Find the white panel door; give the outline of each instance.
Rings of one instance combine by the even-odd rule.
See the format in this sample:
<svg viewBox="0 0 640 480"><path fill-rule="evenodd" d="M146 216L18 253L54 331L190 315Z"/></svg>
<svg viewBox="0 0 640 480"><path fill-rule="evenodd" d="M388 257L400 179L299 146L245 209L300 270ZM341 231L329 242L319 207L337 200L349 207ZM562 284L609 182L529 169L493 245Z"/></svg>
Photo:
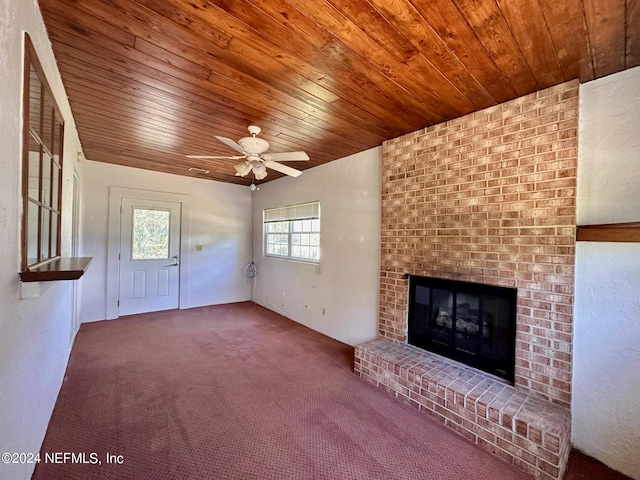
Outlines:
<svg viewBox="0 0 640 480"><path fill-rule="evenodd" d="M121 201L121 223L119 285L119 315L125 315L179 308L179 297L180 269L179 265L181 214L181 203L123 197Z"/></svg>

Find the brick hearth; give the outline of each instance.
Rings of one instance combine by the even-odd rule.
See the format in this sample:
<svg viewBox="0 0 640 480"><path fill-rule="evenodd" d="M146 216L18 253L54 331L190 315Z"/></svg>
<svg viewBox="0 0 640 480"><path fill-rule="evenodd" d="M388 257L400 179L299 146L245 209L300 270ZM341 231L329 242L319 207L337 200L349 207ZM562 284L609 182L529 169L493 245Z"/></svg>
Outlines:
<svg viewBox="0 0 640 480"><path fill-rule="evenodd" d="M555 407L559 416L567 419L571 395L571 381L577 141L578 82L573 81L544 90L385 142L382 163L382 240L380 284L379 331L381 337L413 351L407 345L408 275L418 275L513 287L518 289L517 310L515 383L512 397L525 399L519 409L530 414L526 399L536 398L541 413ZM493 431L495 438L475 434L477 443L518 463L524 461L537 478L561 478L566 462L565 447L559 448L556 468L543 469L545 450L535 442L521 449L536 458L518 456L505 447L505 438ZM512 425L513 442L534 440L517 435L517 425ZM356 361L363 365L366 348L360 348ZM396 374L399 366L380 360ZM362 376L373 382L380 381L361 370ZM561 441L568 442L568 419L566 433ZM368 348L369 355L379 355Z"/></svg>
<svg viewBox="0 0 640 480"><path fill-rule="evenodd" d="M513 387L490 375L410 345L403 345L381 337L357 346L355 352L355 372L363 378L440 421L483 448L530 473L540 480L560 479L564 471L570 450L570 415L566 408L550 402L539 394Z"/></svg>

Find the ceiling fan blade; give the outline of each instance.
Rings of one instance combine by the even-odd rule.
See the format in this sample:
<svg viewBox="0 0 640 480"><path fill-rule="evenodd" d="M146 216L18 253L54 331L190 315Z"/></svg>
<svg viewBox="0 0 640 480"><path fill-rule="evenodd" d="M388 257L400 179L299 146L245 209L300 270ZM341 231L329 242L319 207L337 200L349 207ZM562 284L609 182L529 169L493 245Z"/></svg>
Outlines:
<svg viewBox="0 0 640 480"><path fill-rule="evenodd" d="M231 160L242 159L246 157L244 156L212 156L190 155L186 155L187 158L196 159L233 159Z"/></svg>
<svg viewBox="0 0 640 480"><path fill-rule="evenodd" d="M237 151L243 153L245 153L242 147L234 141L228 138L219 136L215 136L216 139Z"/></svg>
<svg viewBox="0 0 640 480"><path fill-rule="evenodd" d="M310 159L306 153L302 151L297 151L293 152L270 153L263 156L265 160L284 161L305 161Z"/></svg>
<svg viewBox="0 0 640 480"><path fill-rule="evenodd" d="M283 164L268 160L263 163L267 167L277 171L293 177L297 177L303 173L298 170Z"/></svg>

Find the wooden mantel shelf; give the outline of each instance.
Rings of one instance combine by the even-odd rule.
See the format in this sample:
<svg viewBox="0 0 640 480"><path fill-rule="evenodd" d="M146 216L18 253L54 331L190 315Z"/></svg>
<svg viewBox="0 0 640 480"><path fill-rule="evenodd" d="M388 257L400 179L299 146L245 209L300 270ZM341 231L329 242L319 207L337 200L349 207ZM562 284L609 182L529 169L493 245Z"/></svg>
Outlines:
<svg viewBox="0 0 640 480"><path fill-rule="evenodd" d="M20 277L23 282L49 281L68 280L77 280L84 274L93 258L91 257L62 257L51 262L20 273Z"/></svg>
<svg viewBox="0 0 640 480"><path fill-rule="evenodd" d="M577 230L576 241L582 241L609 242L640 242L640 222L630 222L628 223L605 224L593 225L587 225L577 226Z"/></svg>

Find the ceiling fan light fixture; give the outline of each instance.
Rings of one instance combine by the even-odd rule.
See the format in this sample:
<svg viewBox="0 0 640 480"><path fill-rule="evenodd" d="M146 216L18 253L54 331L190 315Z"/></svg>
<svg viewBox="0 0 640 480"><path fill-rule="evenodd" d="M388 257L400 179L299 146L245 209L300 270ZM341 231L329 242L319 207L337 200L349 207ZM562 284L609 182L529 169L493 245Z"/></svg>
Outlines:
<svg viewBox="0 0 640 480"><path fill-rule="evenodd" d="M252 162L252 170L254 175L257 180L261 180L265 178L267 175L267 171L264 165L260 162Z"/></svg>
<svg viewBox="0 0 640 480"><path fill-rule="evenodd" d="M235 165L234 166L236 172L235 176L239 176L243 177L247 175L252 170L252 166L249 162L245 161L246 162L241 162Z"/></svg>

